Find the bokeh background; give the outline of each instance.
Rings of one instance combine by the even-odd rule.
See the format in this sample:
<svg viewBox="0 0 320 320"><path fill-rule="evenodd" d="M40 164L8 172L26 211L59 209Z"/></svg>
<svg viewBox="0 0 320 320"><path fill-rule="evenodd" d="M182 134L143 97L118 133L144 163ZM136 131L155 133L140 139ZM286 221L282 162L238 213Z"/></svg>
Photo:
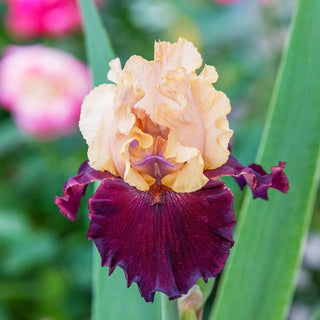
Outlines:
<svg viewBox="0 0 320 320"><path fill-rule="evenodd" d="M0 320L49 320L90 319L91 285L91 243L85 239L89 223L86 201L82 201L78 219L74 224L62 216L54 204L54 195L61 195L63 184L68 177L75 174L80 164L86 160L87 146L76 128L68 134L47 137L26 133L15 120L17 112L2 105L0 109ZM123 64L130 55L137 54L149 59L153 59L153 41L158 40L176 41L179 35L193 42L198 48L205 62L215 66L220 76L216 87L226 93L230 99L233 110L229 117L231 127L235 132L233 139L233 152L243 164L253 163L256 154L290 21L295 4L295 0L241 0L228 4L207 0L99 0L99 10L108 31L115 50ZM289 319L294 320L308 319L315 308L320 305L320 197L318 193L310 234L306 242L303 264L297 280L297 287ZM49 33L25 35L23 31L12 30L8 22L9 7L18 1L0 1L0 48L3 55L7 47L12 44L27 46L38 44L65 51L86 63L83 34L80 27L71 28L62 34ZM236 213L243 199L236 185L232 183ZM0 71L0 90L4 90L2 83ZM87 198L91 191L88 187Z"/></svg>

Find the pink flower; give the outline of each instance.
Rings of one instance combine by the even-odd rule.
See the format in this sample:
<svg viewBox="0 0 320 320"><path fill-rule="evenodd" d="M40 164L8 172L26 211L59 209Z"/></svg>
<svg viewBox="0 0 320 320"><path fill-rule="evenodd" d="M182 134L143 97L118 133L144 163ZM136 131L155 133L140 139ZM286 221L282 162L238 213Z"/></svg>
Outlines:
<svg viewBox="0 0 320 320"><path fill-rule="evenodd" d="M80 27L81 25L81 15L76 0L7 0L8 10L5 21L8 28L15 34L21 37L34 37L44 35L60 36Z"/></svg>
<svg viewBox="0 0 320 320"><path fill-rule="evenodd" d="M3 58L0 62L0 103L2 107L12 112L14 118L19 128L27 134L40 138L52 138L61 135L69 134L76 126L79 117L82 99L89 92L92 83L91 76L87 67L80 61L68 54L62 51L45 47L40 45L33 45L31 46L10 46L6 48Z"/></svg>

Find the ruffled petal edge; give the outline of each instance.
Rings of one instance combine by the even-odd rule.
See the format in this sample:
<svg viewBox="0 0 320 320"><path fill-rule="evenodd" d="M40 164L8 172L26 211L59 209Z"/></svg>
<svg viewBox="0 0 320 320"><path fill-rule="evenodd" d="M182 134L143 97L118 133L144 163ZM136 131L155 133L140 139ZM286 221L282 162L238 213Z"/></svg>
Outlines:
<svg viewBox="0 0 320 320"><path fill-rule="evenodd" d="M63 194L61 197L55 196L55 203L59 208L60 212L71 221L75 221L80 204L81 198L83 195L88 184L94 181L101 181L107 178L115 178L113 175L106 171L99 171L94 169L90 167L86 160L80 167L77 175L68 179L63 188Z"/></svg>
<svg viewBox="0 0 320 320"><path fill-rule="evenodd" d="M271 173L268 174L261 166L256 164L252 164L246 167L239 163L237 159L230 153L229 157L226 163L217 169L205 171L205 175L210 179L218 179L224 176L232 176L239 185L242 190L246 184L249 186L253 194L253 198L261 198L268 201L268 195L267 193L269 188L273 188L278 190L284 193L287 193L289 186L289 182L287 177L283 170L285 167L286 163L280 161L278 166L271 167Z"/></svg>

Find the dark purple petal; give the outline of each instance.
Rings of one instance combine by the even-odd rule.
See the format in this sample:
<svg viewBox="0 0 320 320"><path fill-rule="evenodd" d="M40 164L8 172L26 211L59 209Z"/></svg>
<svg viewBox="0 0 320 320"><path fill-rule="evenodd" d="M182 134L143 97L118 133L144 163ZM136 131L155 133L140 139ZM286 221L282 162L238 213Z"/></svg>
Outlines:
<svg viewBox="0 0 320 320"><path fill-rule="evenodd" d="M55 197L55 204L58 205L60 212L65 216L72 221L75 221L79 207L81 199L87 185L94 181L115 177L108 172L98 171L90 167L88 163L84 162L81 166L79 170L77 175L68 179L64 186L63 191L63 197Z"/></svg>
<svg viewBox="0 0 320 320"><path fill-rule="evenodd" d="M223 268L233 243L232 236L232 229L235 224L233 206L233 196L230 190L221 181L210 181L203 189L190 193L176 193L155 185L150 191L142 192L118 179L103 181L89 202L90 216L91 221L88 234L88 239L92 239L96 245L102 258L102 265L110 267L109 274L118 266L123 268L129 287L133 281L137 283L142 297L147 301L153 301L155 291L160 291L168 295L170 299L174 299L186 293L201 276L206 282L209 277L215 277Z"/></svg>
<svg viewBox="0 0 320 320"><path fill-rule="evenodd" d="M233 176L235 180L239 185L242 190L247 183L252 191L254 199L258 197L263 199L268 200L267 192L269 188L274 188L284 193L288 191L289 187L289 183L287 177L283 171L285 167L285 162L279 162L279 166L275 166L271 167L271 173L267 174L261 166L256 164L252 164L246 167L239 163L235 157L230 153L229 159L225 164L218 168L213 170L207 170L205 173L208 178L213 179L217 179L223 176Z"/></svg>

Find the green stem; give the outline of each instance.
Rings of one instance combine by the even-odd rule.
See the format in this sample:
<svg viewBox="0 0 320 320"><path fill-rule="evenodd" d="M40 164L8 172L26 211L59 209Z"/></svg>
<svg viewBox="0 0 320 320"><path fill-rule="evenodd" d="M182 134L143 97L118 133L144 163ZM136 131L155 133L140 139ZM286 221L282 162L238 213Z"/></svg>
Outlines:
<svg viewBox="0 0 320 320"><path fill-rule="evenodd" d="M161 295L161 320L178 320L179 318L178 313L177 300L170 301L166 295L162 294Z"/></svg>

